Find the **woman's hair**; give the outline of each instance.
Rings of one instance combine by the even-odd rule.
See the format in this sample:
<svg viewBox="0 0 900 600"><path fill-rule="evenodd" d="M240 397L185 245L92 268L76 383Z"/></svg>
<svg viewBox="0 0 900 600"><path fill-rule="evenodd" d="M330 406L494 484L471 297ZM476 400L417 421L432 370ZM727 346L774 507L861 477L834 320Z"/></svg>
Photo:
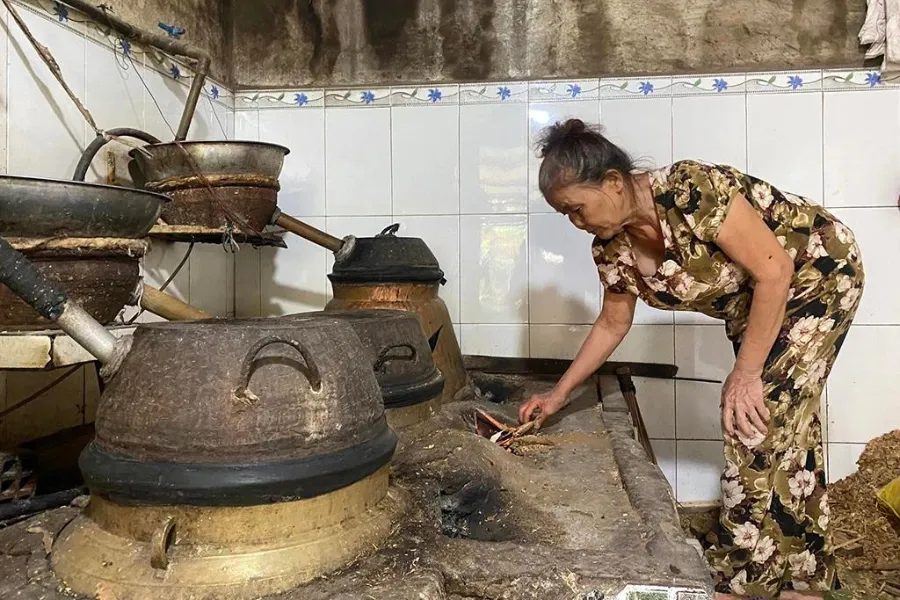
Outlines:
<svg viewBox="0 0 900 600"><path fill-rule="evenodd" d="M593 183L600 184L610 170L616 170L627 179L634 169L634 163L627 153L606 138L597 127L586 125L582 120L573 118L561 123L557 123L544 129L539 140L540 154L542 161L539 172L539 189L547 201L556 190L574 184Z"/></svg>

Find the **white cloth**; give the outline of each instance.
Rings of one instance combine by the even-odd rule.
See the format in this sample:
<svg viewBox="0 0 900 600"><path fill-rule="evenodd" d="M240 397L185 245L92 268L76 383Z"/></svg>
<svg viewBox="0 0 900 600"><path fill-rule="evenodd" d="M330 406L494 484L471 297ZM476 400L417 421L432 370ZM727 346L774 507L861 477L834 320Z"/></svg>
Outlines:
<svg viewBox="0 0 900 600"><path fill-rule="evenodd" d="M859 35L860 44L869 45L865 57L870 58L884 56L882 67L882 72L886 74L900 73L900 0L867 0L867 12L865 21Z"/></svg>

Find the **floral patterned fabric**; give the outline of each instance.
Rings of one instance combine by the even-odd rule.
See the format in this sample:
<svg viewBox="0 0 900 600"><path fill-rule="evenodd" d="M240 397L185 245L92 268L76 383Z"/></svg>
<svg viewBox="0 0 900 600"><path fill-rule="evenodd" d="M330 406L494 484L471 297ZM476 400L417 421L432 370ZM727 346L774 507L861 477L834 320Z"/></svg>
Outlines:
<svg viewBox="0 0 900 600"><path fill-rule="evenodd" d="M730 167L694 161L683 161L649 174L665 243L665 258L656 273L647 277L638 270L629 239L624 232L610 240L595 239L593 250L603 286L614 293L631 293L657 309L697 311L725 321L727 334L737 353L747 322L753 289L752 278L714 243L733 199L740 193L752 204L793 260L795 267L783 325L767 359L763 375L765 401L771 414L768 435L725 440L725 472L722 478L723 508L719 526L706 540L707 557L719 592L743 595L776 596L780 590L829 590L835 582L819 412L822 389L860 302L865 278L860 253L852 232L823 208Z"/></svg>

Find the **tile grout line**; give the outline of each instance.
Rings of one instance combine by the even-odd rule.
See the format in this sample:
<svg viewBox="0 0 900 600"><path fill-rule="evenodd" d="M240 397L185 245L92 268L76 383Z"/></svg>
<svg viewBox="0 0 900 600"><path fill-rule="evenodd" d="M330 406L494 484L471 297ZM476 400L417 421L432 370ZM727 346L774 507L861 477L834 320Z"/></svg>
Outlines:
<svg viewBox="0 0 900 600"><path fill-rule="evenodd" d="M679 494L678 479L679 481L680 464L678 458L679 451L678 432L678 389L677 382L672 382L676 384L673 393L673 400L674 404L673 415L673 434L675 439L673 452L674 472L673 492L677 500ZM675 119L674 102L674 96L669 96L669 105L670 149L670 164L675 161L675 130L674 123ZM675 315L673 312L671 325L672 337L673 361L677 366L676 322Z"/></svg>

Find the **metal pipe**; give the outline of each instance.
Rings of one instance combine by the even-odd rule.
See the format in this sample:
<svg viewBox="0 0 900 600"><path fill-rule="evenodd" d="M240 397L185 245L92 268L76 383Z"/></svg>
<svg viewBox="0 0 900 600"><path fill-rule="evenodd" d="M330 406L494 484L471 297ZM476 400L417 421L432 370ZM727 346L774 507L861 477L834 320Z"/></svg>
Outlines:
<svg viewBox="0 0 900 600"><path fill-rule="evenodd" d="M107 364L112 360L117 338L76 303L67 301L63 312L56 321L57 325L91 354L96 357L101 364Z"/></svg>
<svg viewBox="0 0 900 600"><path fill-rule="evenodd" d="M22 516L51 509L70 504L76 498L88 493L86 488L81 487L26 499L14 501L7 504L0 505L0 521L4 521L16 518Z"/></svg>
<svg viewBox="0 0 900 600"><path fill-rule="evenodd" d="M209 54L196 47L174 38L145 31L132 25L106 10L85 0L62 0L62 4L67 5L85 14L101 24L105 24L124 36L144 45L150 45L170 54L199 60L203 58L210 58Z"/></svg>
<svg viewBox="0 0 900 600"><path fill-rule="evenodd" d="M274 224L311 242L327 249L335 253L340 251L345 243L342 240L288 215L278 212L274 220Z"/></svg>
<svg viewBox="0 0 900 600"><path fill-rule="evenodd" d="M57 323L66 333L105 364L110 363L114 357L117 338L113 335L78 305L70 300L66 291L57 284L49 280L23 255L14 248L4 239L0 237L0 281L42 316Z"/></svg>
<svg viewBox="0 0 900 600"><path fill-rule="evenodd" d="M199 59L196 69L196 74L192 82L179 125L176 132L175 141L182 141L186 139L198 101L202 92L205 79L208 73L211 61L209 57L204 57Z"/></svg>
<svg viewBox="0 0 900 600"><path fill-rule="evenodd" d="M107 25L124 37L143 45L149 45L172 55L191 58L197 61L195 67L195 75L175 138L178 141L185 140L211 63L211 56L206 52L196 47L176 39L145 31L136 27L112 14L107 10L94 5L84 0L63 0L63 3L85 14L99 23Z"/></svg>
<svg viewBox="0 0 900 600"><path fill-rule="evenodd" d="M99 150L114 137L129 137L143 141L149 144L158 144L162 141L151 134L134 128L122 127L107 130L102 134L98 135L88 146L83 152L76 167L72 180L83 182L94 158Z"/></svg>

